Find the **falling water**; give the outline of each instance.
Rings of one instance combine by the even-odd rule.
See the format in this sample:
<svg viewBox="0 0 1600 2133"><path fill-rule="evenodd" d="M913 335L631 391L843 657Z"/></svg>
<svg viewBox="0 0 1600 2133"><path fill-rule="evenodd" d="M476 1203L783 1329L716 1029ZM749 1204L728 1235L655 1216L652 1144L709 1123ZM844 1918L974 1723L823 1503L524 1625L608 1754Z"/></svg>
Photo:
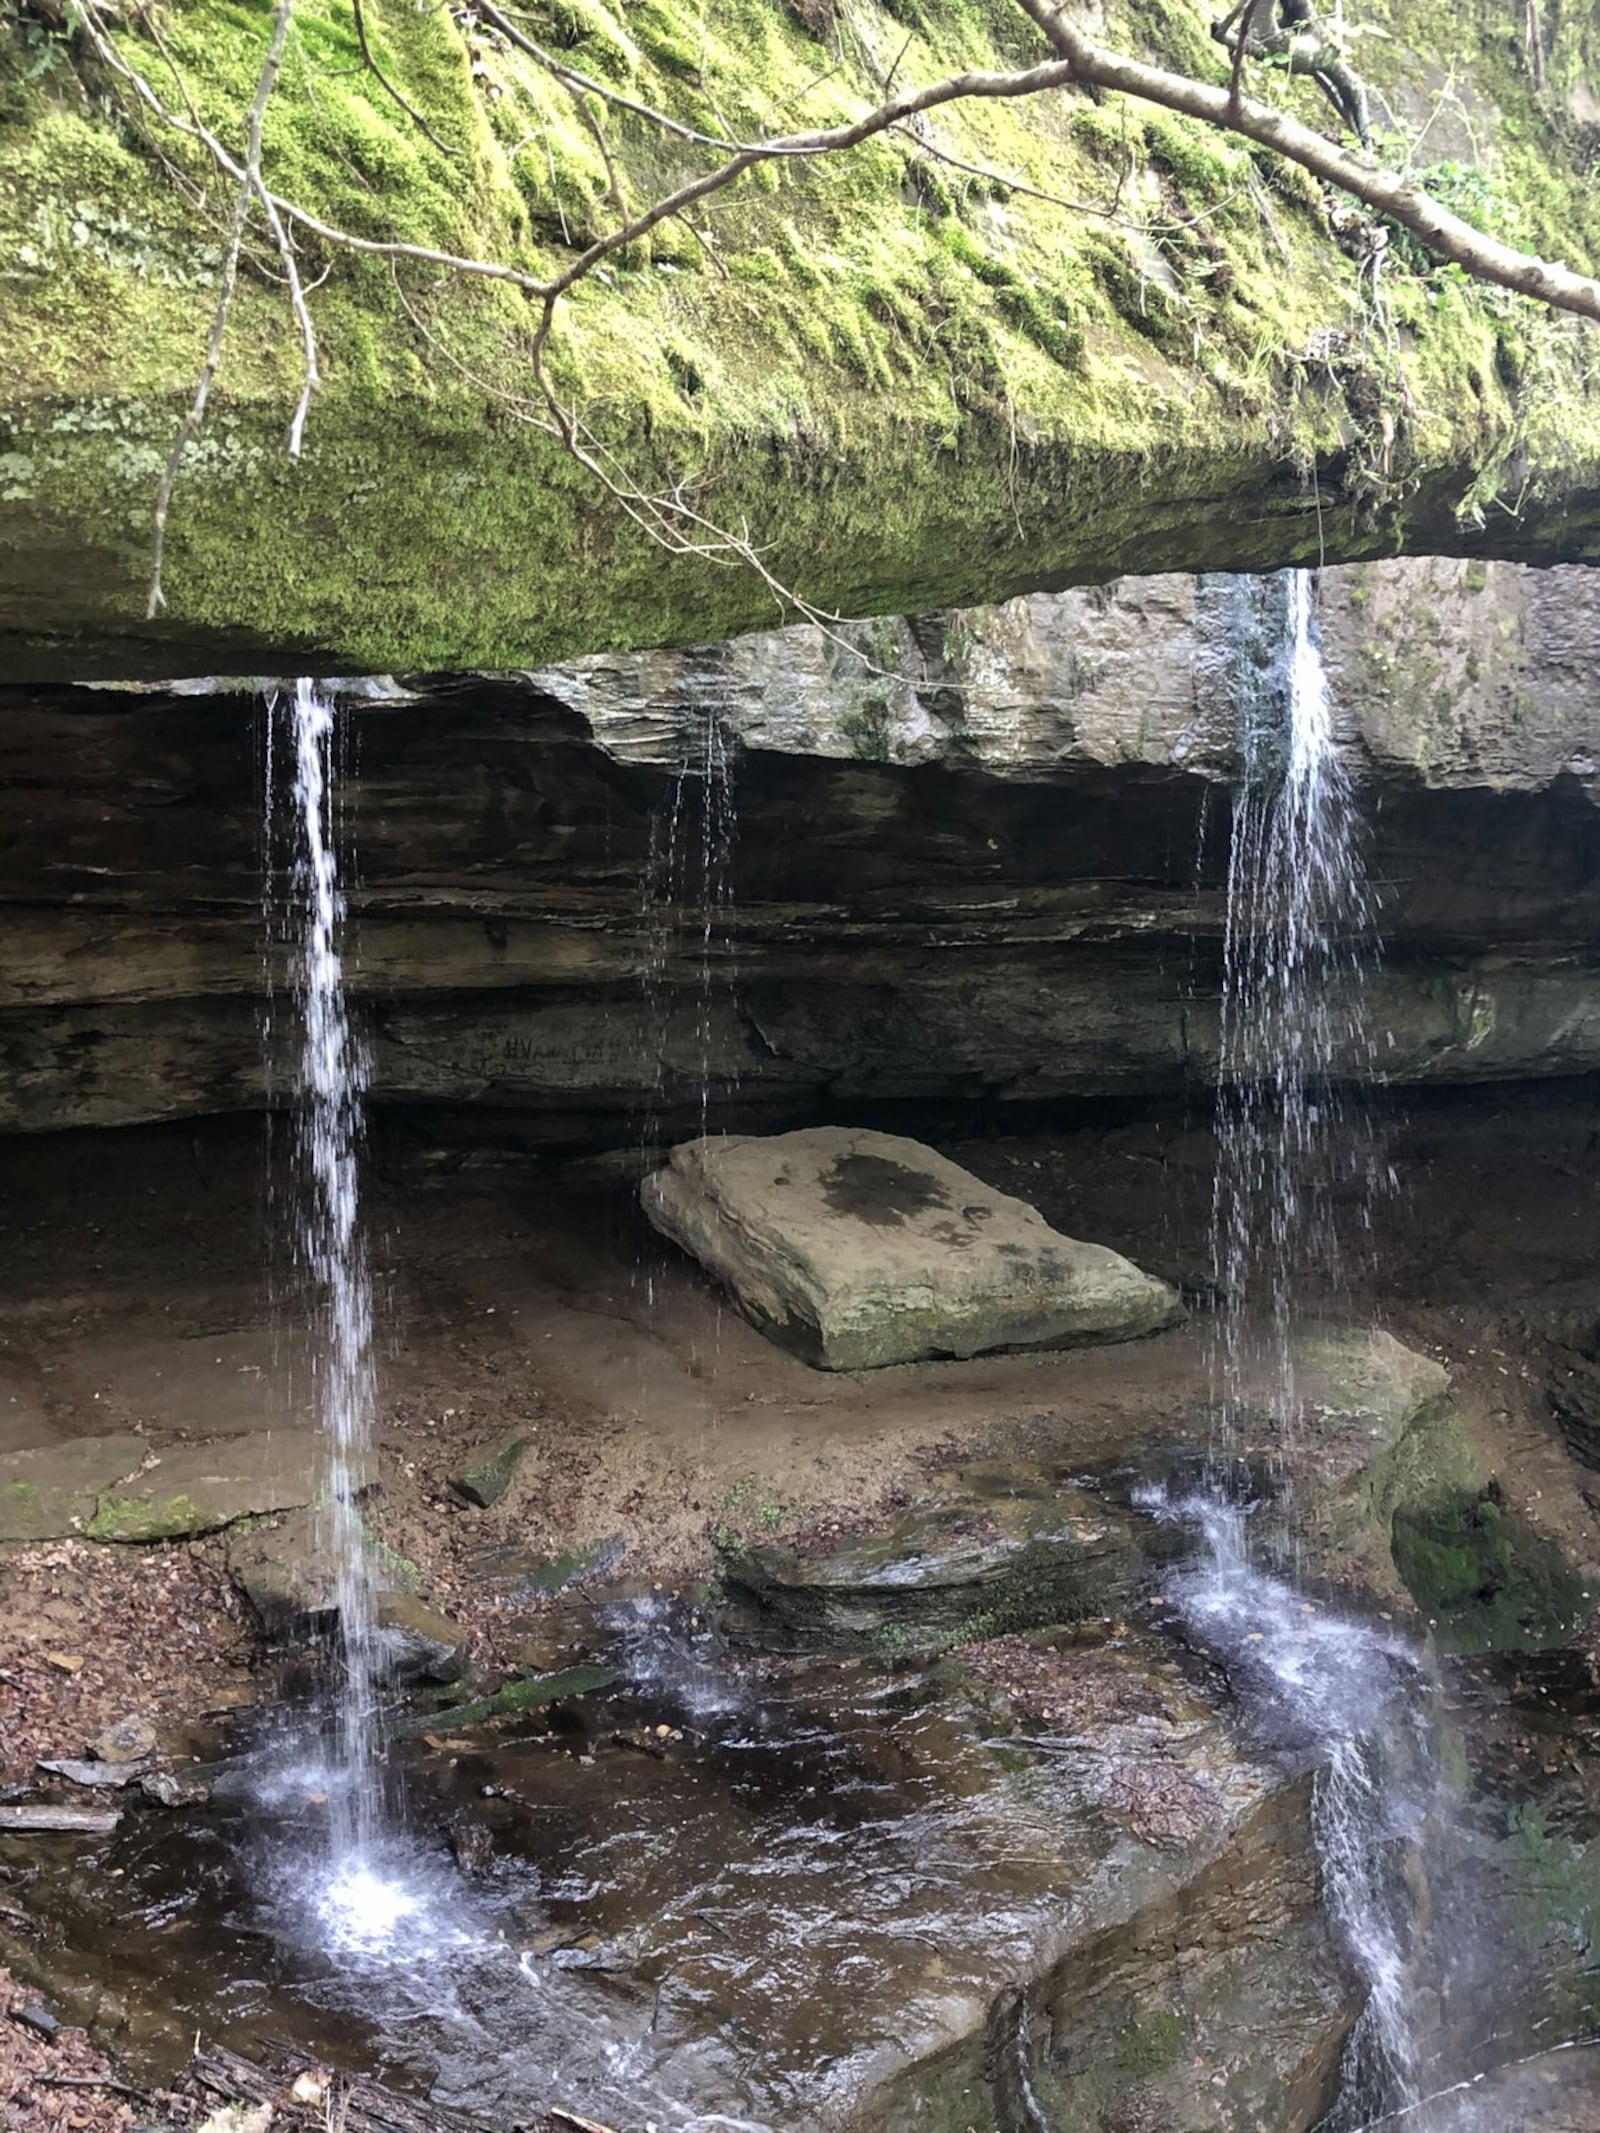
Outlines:
<svg viewBox="0 0 1600 2133"><path fill-rule="evenodd" d="M732 894L732 858L736 826L732 752L726 728L713 709L703 718L700 755L701 795L699 871L699 976L697 1026L700 1102L700 1131L703 1138L710 1131L713 1074L714 1022L719 987L718 956L718 935L726 933Z"/></svg>
<svg viewBox="0 0 1600 2133"><path fill-rule="evenodd" d="M652 817L648 852L642 876L639 922L644 954L644 1005L654 1058L653 1082L642 1110L641 1145L646 1168L659 1159L663 1117L684 1049L696 1083L699 1135L706 1136L713 1126L718 1009L729 989L724 949L732 890L732 860L736 829L733 743L715 708L684 720L678 738L677 766L668 800ZM673 964L686 952L695 958L696 977L691 1045L682 1047L675 1032Z"/></svg>
<svg viewBox="0 0 1600 2133"><path fill-rule="evenodd" d="M1264 1321L1269 1331L1271 1374L1287 1416L1295 1410L1292 1326L1314 1282L1330 1302L1340 1282L1339 1190L1370 1172L1368 1136L1336 1077L1359 1072L1368 1060L1361 987L1373 913L1361 863L1358 815L1348 772L1335 742L1331 696L1312 626L1310 575L1298 569L1255 584L1279 640L1262 674L1241 691L1241 763L1229 862L1217 1108L1218 1153L1212 1211L1212 1269L1222 1296L1220 1412L1230 1428L1238 1424L1246 1374Z"/></svg>
<svg viewBox="0 0 1600 2133"><path fill-rule="evenodd" d="M315 1367L318 1412L328 1463L325 1521L333 1564L344 1675L337 1701L337 1770L330 1788L331 1894L361 1875L376 1832L379 1811L374 1578L357 1497L366 1480L375 1392L371 1290L360 1225L358 1174L368 1067L348 1015L339 942L345 916L335 849L335 712L329 697L302 678L292 698L296 908L300 916L296 994L301 1020L299 1142L303 1173L299 1247L317 1288L322 1322Z"/></svg>
<svg viewBox="0 0 1600 2133"><path fill-rule="evenodd" d="M1313 1822L1325 1909L1364 1987L1364 2006L1346 2049L1340 2096L1324 2133L1340 2133L1416 2098L1416 2053L1408 1975L1409 1898L1401 1868L1428 1811L1434 1779L1416 1655L1400 1637L1321 1605L1253 1563L1233 1465L1250 1419L1244 1389L1265 1376L1280 1442L1288 1441L1298 1413L1293 1338L1309 1282L1337 1291L1339 1191L1371 1170L1366 1138L1337 1084L1363 1064L1362 945L1371 923L1352 787L1335 741L1332 702L1312 623L1310 579L1299 570L1252 585L1249 596L1278 617L1277 642L1241 691L1242 764L1229 865L1212 1236L1214 1275L1221 1298L1217 1361L1225 1459L1206 1492L1157 1511L1198 1525L1208 1545L1203 1565L1179 1578L1173 1596L1192 1632L1222 1656L1274 1746L1305 1757L1316 1767Z"/></svg>

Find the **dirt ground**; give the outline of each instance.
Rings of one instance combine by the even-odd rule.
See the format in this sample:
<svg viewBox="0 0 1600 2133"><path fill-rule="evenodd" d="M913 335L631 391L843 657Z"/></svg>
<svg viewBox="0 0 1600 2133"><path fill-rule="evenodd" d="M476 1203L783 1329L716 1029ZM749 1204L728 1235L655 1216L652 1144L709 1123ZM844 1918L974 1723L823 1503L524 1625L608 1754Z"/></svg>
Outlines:
<svg viewBox="0 0 1600 2133"><path fill-rule="evenodd" d="M38 2006L36 1997L17 1986L8 1971L0 1966L0 2127L28 2133L122 2133L134 2123L135 2112L105 2059L91 2047L83 2031L54 2025Z"/></svg>
<svg viewBox="0 0 1600 2133"><path fill-rule="evenodd" d="M380 1133L370 1155L367 1212L381 1341L379 1536L420 1568L423 1587L473 1630L480 1659L510 1656L496 1550L552 1557L594 1548L636 1585L686 1588L710 1572L719 1536L856 1528L914 1492L930 1467L974 1450L1068 1448L1088 1464L1191 1415L1206 1386L1204 1318L1173 1334L1121 1347L931 1364L847 1377L817 1372L773 1347L642 1222L631 1185L597 1162L560 1172L528 1158L477 1156ZM6 1150L0 1258L0 1450L128 1430L154 1437L215 1436L308 1418L307 1299L293 1263L282 1174L259 1119L12 1143ZM1550 1417L1537 1362L1520 1337L1532 1315L1600 1309L1595 1100L1588 1090L1524 1091L1421 1105L1385 1130L1400 1189L1381 1200L1371 1248L1344 1305L1442 1358L1511 1502L1582 1564L1600 1566L1600 1528ZM166 1728L171 1745L251 1693L252 1640L214 1540L128 1549L62 1544L0 1556L0 1767L14 1775L40 1753L77 1754L96 1726L136 1708ZM1213 1144L1200 1129L1172 1118L943 1145L990 1182L1035 1201L1061 1229L1123 1250L1149 1269L1193 1286L1206 1271ZM509 1495L487 1512L458 1502L447 1477L516 1428L532 1443Z"/></svg>

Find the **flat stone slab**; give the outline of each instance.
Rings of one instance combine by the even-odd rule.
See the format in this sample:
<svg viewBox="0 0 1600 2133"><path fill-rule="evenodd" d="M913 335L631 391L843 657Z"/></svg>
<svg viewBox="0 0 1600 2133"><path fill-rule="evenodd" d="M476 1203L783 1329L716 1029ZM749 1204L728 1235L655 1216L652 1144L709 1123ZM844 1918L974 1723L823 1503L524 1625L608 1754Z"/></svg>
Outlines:
<svg viewBox="0 0 1600 2133"><path fill-rule="evenodd" d="M160 1452L159 1461L128 1485L102 1494L87 1537L109 1541L142 1541L189 1536L216 1530L246 1517L302 1507L315 1501L326 1482L326 1447L315 1431L264 1431L252 1436L231 1437L219 1443L175 1445ZM371 1458L357 1486L369 1486L377 1471Z"/></svg>
<svg viewBox="0 0 1600 2133"><path fill-rule="evenodd" d="M855 1371L924 1359L1137 1338L1169 1326L1181 1313L1177 1293L1115 1252L1059 1234L1028 1203L998 1191L921 1143L877 1132L827 1126L768 1137L717 1137L684 1144L640 1188L648 1219L723 1282L756 1325L818 1368Z"/></svg>
<svg viewBox="0 0 1600 2133"><path fill-rule="evenodd" d="M76 1537L109 1542L142 1542L204 1534L245 1518L309 1505L325 1485L326 1457L321 1439L314 1431L290 1430L231 1437L221 1442L156 1446L138 1436L84 1438L0 1457L0 1541L33 1542ZM357 1479L363 1488L377 1477L374 1460Z"/></svg>
<svg viewBox="0 0 1600 2133"><path fill-rule="evenodd" d="M101 1494L135 1476L151 1448L145 1439L131 1434L96 1438L81 1438L0 1456L0 1542L31 1543L81 1536L93 1521Z"/></svg>

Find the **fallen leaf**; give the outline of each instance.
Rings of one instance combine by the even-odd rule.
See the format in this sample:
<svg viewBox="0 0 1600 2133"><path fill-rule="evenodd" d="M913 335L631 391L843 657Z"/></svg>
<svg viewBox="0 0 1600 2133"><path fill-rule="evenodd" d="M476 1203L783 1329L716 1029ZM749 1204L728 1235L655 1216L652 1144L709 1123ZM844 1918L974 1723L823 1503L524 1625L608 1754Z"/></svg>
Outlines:
<svg viewBox="0 0 1600 2133"><path fill-rule="evenodd" d="M267 2133L272 2124L273 2114L271 2105L263 2103L248 2107L239 2103L230 2103L220 2108L209 2116L198 2129L198 2133Z"/></svg>
<svg viewBox="0 0 1600 2133"><path fill-rule="evenodd" d="M70 1675L75 1675L81 1671L86 1661L81 1655L64 1653L49 1652L44 1655L46 1663L61 1672Z"/></svg>

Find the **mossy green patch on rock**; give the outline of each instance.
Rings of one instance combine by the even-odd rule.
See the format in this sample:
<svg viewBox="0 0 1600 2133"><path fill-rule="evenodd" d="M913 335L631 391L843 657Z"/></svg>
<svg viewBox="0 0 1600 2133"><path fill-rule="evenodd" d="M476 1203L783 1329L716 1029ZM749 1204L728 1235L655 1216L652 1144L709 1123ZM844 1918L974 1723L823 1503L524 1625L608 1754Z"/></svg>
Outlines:
<svg viewBox="0 0 1600 2133"><path fill-rule="evenodd" d="M88 1539L117 1543L138 1543L203 1534L268 1513L303 1508L319 1500L326 1452L314 1431L262 1429L211 1442L174 1444L153 1452L145 1440L134 1439L139 1454L116 1470L121 1478L100 1484L83 1530ZM367 1487L375 1477L375 1463L370 1460L355 1478L358 1489Z"/></svg>
<svg viewBox="0 0 1600 2133"><path fill-rule="evenodd" d="M598 1666L581 1666L548 1676L515 1680L486 1696L400 1724L395 1730L402 1737L476 1727L545 1707L554 1702L596 1693L616 1679L612 1670Z"/></svg>
<svg viewBox="0 0 1600 2133"><path fill-rule="evenodd" d="M1441 1648L1459 1652L1533 1649L1561 1641L1579 1630L1590 1612L1589 1594L1558 1548L1508 1509L1495 1490L1450 1492L1425 1503L1396 1510L1393 1525L1393 1560L1407 1588L1433 1625Z"/></svg>
<svg viewBox="0 0 1600 2133"><path fill-rule="evenodd" d="M1244 567L1477 540L1517 554L1600 554L1600 355L1584 332L1433 270L1387 276L1394 331L1384 331L1305 176L1173 115L1065 94L941 110L927 147L894 133L844 157L769 164L617 255L561 303L551 358L558 387L629 481L688 492L716 523L749 532L775 576L810 599L853 613L940 606L1137 567ZM63 42L38 70L18 42L0 48L0 613L15 672L139 672L294 662L326 668L520 665L588 649L708 639L777 619L768 586L726 557L666 556L558 445L529 393L530 305L512 288L302 242L326 377L298 464L283 453L300 346L262 231L253 233L208 428L184 467L169 529L164 617L143 622L153 492L201 360L222 241L221 202L202 213L168 180L156 151L196 174L191 147L128 107L112 82ZM266 125L265 172L277 191L356 235L558 271L598 232L715 159L630 113L575 98L500 38L404 0L368 0L381 62L434 140L362 68L347 6L303 0ZM775 0L652 0L649 8L564 3L526 18L578 66L690 127L742 137L859 117L893 66L901 83L1041 57L1037 33L1010 3L853 9L849 45L824 55L799 13ZM1394 118L1398 157L1444 95L1431 53L1450 49L1490 190L1526 242L1575 261L1596 257L1600 224L1569 110L1526 80L1489 9L1368 0L1362 57ZM262 6L177 0L161 29L205 120L237 148L267 26ZM1105 35L1146 57L1221 78L1222 58L1189 0L1114 0ZM130 19L118 46L168 94L171 80L147 26ZM1590 57L1591 36L1563 29L1562 80Z"/></svg>
<svg viewBox="0 0 1600 2133"><path fill-rule="evenodd" d="M189 1536L210 1530L222 1521L188 1495L123 1495L113 1492L100 1497L94 1515L83 1530L86 1538L97 1541L136 1543Z"/></svg>
<svg viewBox="0 0 1600 2133"><path fill-rule="evenodd" d="M98 1438L81 1438L0 1456L0 1543L31 1543L79 1536L85 1532L95 1516L101 1492L122 1483L139 1469L149 1449L145 1439L129 1435Z"/></svg>

